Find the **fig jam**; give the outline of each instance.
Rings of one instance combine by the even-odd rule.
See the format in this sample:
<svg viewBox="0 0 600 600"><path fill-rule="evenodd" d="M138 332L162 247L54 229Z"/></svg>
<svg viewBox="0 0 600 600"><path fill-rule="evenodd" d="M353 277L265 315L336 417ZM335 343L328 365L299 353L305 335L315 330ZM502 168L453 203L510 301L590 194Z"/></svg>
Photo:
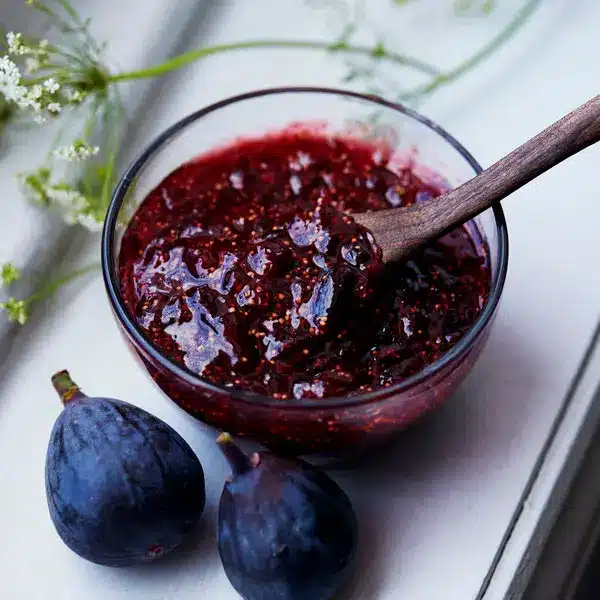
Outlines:
<svg viewBox="0 0 600 600"><path fill-rule="evenodd" d="M211 383L255 392L277 399L314 399L357 394L392 385L416 373L439 358L463 336L480 313L489 295L491 276L487 247L472 224L456 229L399 264L381 265L381 252L370 233L355 223L351 214L434 200L444 190L419 174L411 164L391 167L389 153L363 140L296 132L243 141L200 157L176 169L152 191L137 210L123 237L119 264L121 285L126 304L149 340L167 356Z"/></svg>

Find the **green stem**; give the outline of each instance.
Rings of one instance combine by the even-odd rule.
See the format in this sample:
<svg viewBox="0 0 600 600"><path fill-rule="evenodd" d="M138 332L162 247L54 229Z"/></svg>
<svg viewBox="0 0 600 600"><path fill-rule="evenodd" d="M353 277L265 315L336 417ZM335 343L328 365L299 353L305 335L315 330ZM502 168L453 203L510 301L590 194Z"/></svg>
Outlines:
<svg viewBox="0 0 600 600"><path fill-rule="evenodd" d="M49 298L52 296L63 286L78 278L83 276L89 273L100 269L100 263L95 263L73 271L65 276L51 282L24 300L24 302L28 305L41 300Z"/></svg>
<svg viewBox="0 0 600 600"><path fill-rule="evenodd" d="M426 75L436 77L440 75L439 69L425 62L410 56L385 50L378 47L348 45L344 43L334 44L326 42L293 40L249 40L239 42L209 46L187 52L181 55L149 68L136 71L108 75L108 82L118 82L153 77L161 75L183 67L198 60L221 53L250 49L265 49L269 48L290 49L305 49L326 50L351 54L358 54L374 58L388 60L417 70Z"/></svg>
<svg viewBox="0 0 600 600"><path fill-rule="evenodd" d="M118 152L118 138L117 133L122 128L118 127L110 127L111 123L116 124L125 120L124 107L122 103L118 89L114 91L116 97L114 105L111 103L108 104L103 116L104 145L108 153L108 157L105 164L105 173L103 179L101 193L101 210L105 213L108 208L110 201L111 189L116 182L113 181L116 161ZM111 133L113 134L111 141Z"/></svg>
<svg viewBox="0 0 600 600"><path fill-rule="evenodd" d="M67 370L63 370L54 374L51 379L52 384L64 405L74 399L86 397L85 396L75 382L71 378L69 373Z"/></svg>
<svg viewBox="0 0 600 600"><path fill-rule="evenodd" d="M40 76L33 78L24 79L21 81L22 85L26 86L30 86L43 83L44 81L48 79L48 75L43 75L45 76ZM58 66L56 65L48 65L48 68L58 68Z"/></svg>
<svg viewBox="0 0 600 600"><path fill-rule="evenodd" d="M226 44L220 44L193 50L149 68L136 71L108 75L107 82L118 82L159 76L185 66L198 60L217 54L241 50L274 48L285 49L312 49L363 55L380 60L387 60L416 70L433 78L426 84L418 87L400 97L401 101L407 101L428 95L439 88L456 80L479 65L504 45L521 29L544 0L528 0L501 32L467 60L449 71L444 73L434 66L411 56L386 50L379 46L375 47L352 45L342 42L337 44L325 42L294 40L250 40Z"/></svg>
<svg viewBox="0 0 600 600"><path fill-rule="evenodd" d="M249 471L255 466L250 459L237 445L229 434L224 432L217 437L216 441L221 451L229 463L233 471L234 475L240 475Z"/></svg>
<svg viewBox="0 0 600 600"><path fill-rule="evenodd" d="M402 101L412 100L430 94L439 88L454 81L466 73L472 70L503 46L524 26L535 11L541 5L544 0L529 0L521 8L503 30L488 43L468 59L453 69L445 73L442 73L433 78L429 83L416 88L400 97Z"/></svg>

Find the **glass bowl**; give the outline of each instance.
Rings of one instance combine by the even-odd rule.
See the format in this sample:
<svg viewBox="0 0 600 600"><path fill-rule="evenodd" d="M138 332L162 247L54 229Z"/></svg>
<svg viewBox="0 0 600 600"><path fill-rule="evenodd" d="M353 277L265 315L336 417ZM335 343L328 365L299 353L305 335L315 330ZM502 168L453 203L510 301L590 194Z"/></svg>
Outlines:
<svg viewBox="0 0 600 600"><path fill-rule="evenodd" d="M117 187L107 214L102 240L102 266L109 300L124 337L156 383L168 397L193 416L221 430L257 441L277 450L294 454L338 456L361 451L388 438L444 402L454 391L470 370L485 344L504 284L508 258L508 238L504 215L500 205L482 214L470 224L487 241L492 277L489 299L469 331L447 353L415 375L389 387L359 395L311 400L280 400L209 383L183 366L172 361L146 339L142 330L126 308L121 292L117 266L122 236L134 212L150 191L180 165L212 149L229 144L237 138L255 137L293 127L316 128L320 132L382 139L394 149L394 156L399 162L408 158L420 167L422 177L435 177L449 187L455 187L482 171L477 162L456 140L431 121L409 109L373 96L326 88L279 88L248 93L224 100L187 116L163 132L129 167Z"/></svg>

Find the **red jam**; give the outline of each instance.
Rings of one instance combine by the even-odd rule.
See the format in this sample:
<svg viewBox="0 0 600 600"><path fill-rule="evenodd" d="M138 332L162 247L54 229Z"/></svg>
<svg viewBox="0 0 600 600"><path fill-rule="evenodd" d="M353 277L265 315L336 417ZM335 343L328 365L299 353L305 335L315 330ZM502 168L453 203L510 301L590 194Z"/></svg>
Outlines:
<svg viewBox="0 0 600 600"><path fill-rule="evenodd" d="M392 169L385 152L366 142L343 138L332 139L315 133L284 133L246 141L212 152L178 168L159 184L138 208L123 238L120 259L120 276L125 302L150 341L169 357L211 383L248 390L280 399L308 399L357 394L388 386L413 375L448 351L469 329L487 300L491 277L486 244L471 225L457 229L418 252L407 263L382 266L381 253L370 233L355 223L349 214L427 201L441 193L440 186L424 180L410 164Z"/></svg>

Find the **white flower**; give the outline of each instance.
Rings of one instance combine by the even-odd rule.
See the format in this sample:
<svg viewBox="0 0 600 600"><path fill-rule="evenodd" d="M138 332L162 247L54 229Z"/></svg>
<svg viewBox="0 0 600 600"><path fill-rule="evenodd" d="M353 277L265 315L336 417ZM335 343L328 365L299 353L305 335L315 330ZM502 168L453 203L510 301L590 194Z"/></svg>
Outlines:
<svg viewBox="0 0 600 600"><path fill-rule="evenodd" d="M103 211L97 211L98 198L89 197L84 194L75 186L65 181L55 183L51 182L52 172L47 168L42 168L30 173L24 173L19 176L29 198L36 203L42 206L56 209L67 223L80 225L92 231L101 230L103 218Z"/></svg>
<svg viewBox="0 0 600 600"><path fill-rule="evenodd" d="M41 100L43 96L43 90L42 86L36 84L28 88L25 86L21 85L21 75L16 64L6 56L0 57L0 92L4 95L7 100L15 102L21 109L30 109L39 114L42 108Z"/></svg>
<svg viewBox="0 0 600 600"><path fill-rule="evenodd" d="M29 87L22 84L21 74L16 64L6 56L2 56L0 60L0 91L8 101L16 103L19 108L32 111L36 122L43 123L48 115L55 115L61 112L62 108L53 96L61 86L54 78L50 78L43 82L43 85L35 84Z"/></svg>
<svg viewBox="0 0 600 600"><path fill-rule="evenodd" d="M53 152L56 157L65 159L69 161L82 161L98 154L99 150L99 146L91 146L82 140L77 140L69 146L61 148L58 148Z"/></svg>
<svg viewBox="0 0 600 600"><path fill-rule="evenodd" d="M31 100L37 100L41 98L43 94L43 89L41 85L37 84L35 84L29 89L28 96Z"/></svg>
<svg viewBox="0 0 600 600"><path fill-rule="evenodd" d="M67 88L64 92L64 96L69 103L76 104L81 103L85 99L86 95L85 93L75 89Z"/></svg>
<svg viewBox="0 0 600 600"><path fill-rule="evenodd" d="M16 56L25 56L36 57L41 62L47 61L49 54L48 48L49 46L48 40L42 40L32 46L27 45L24 41L21 33L16 33L12 32L7 33L6 38L8 49L8 54Z"/></svg>
<svg viewBox="0 0 600 600"><path fill-rule="evenodd" d="M53 185L48 185L44 187L44 193L47 200L52 205L60 209L63 217L66 222L70 224L78 224L92 231L99 231L102 227L102 222L90 213L91 207L91 200L77 190L65 183Z"/></svg>
<svg viewBox="0 0 600 600"><path fill-rule="evenodd" d="M84 227L90 231L95 232L102 230L103 223L99 221L91 215L87 214L70 212L63 215L64 220L70 225L78 224Z"/></svg>
<svg viewBox="0 0 600 600"><path fill-rule="evenodd" d="M99 221L91 215L84 214L80 214L75 217L75 222L89 230L93 232L101 231L103 223Z"/></svg>
<svg viewBox="0 0 600 600"><path fill-rule="evenodd" d="M27 91L25 87L20 85L21 79L21 75L16 64L6 56L0 57L0 90L8 100L19 103L23 98Z"/></svg>
<svg viewBox="0 0 600 600"><path fill-rule="evenodd" d="M57 185L59 186L49 186L45 191L46 196L50 202L59 207L71 210L72 211L79 211L83 210L87 207L88 203L87 199L80 193L76 190L63 186Z"/></svg>
<svg viewBox="0 0 600 600"><path fill-rule="evenodd" d="M27 53L29 49L25 45L22 39L22 33L15 33L11 31L7 33L6 38L8 49L9 54L18 55L23 55Z"/></svg>
<svg viewBox="0 0 600 600"><path fill-rule="evenodd" d="M54 94L60 88L60 84L53 78L48 78L43 84L44 88L48 91L49 94Z"/></svg>
<svg viewBox="0 0 600 600"><path fill-rule="evenodd" d="M27 57L25 60L25 69L28 74L32 74L36 72L41 68L41 64L38 58L32 57Z"/></svg>

